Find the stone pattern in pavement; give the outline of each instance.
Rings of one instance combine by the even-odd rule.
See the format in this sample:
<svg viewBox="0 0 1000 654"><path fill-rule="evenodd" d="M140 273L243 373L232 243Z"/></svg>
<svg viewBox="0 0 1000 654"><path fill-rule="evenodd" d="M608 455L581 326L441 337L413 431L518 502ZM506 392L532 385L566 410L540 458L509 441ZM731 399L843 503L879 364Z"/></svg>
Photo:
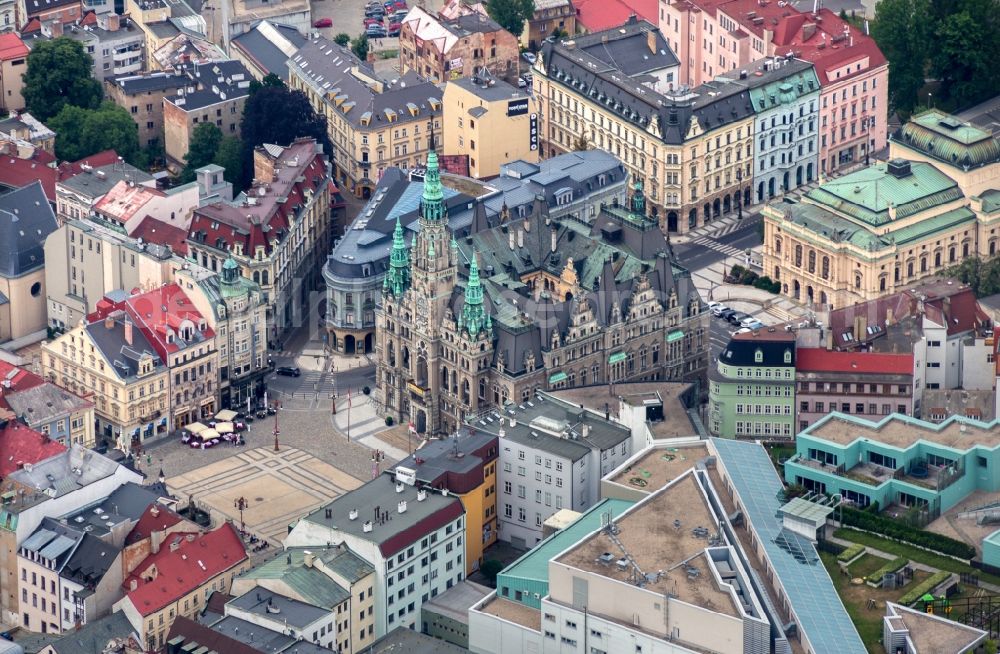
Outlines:
<svg viewBox="0 0 1000 654"><path fill-rule="evenodd" d="M304 451L287 446L275 453L272 448L260 447L252 450L242 450L239 454L167 479L167 488L185 504L190 499L211 514L214 525L230 518L237 527L240 523L240 514L235 502L242 497L249 504L242 514L246 531L267 539L274 545L280 544L287 532L288 524L319 506L361 485L362 481L344 473Z"/></svg>

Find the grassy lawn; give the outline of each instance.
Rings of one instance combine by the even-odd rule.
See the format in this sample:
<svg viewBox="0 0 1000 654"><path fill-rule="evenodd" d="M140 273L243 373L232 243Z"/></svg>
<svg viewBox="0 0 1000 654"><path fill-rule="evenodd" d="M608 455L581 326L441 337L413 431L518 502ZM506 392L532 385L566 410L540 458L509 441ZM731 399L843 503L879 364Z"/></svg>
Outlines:
<svg viewBox="0 0 1000 654"><path fill-rule="evenodd" d="M835 555L825 552L819 552L821 559L828 572L841 599L860 636L871 654L884 654L885 651L880 642L886 601L894 601L906 592L906 587L889 591L872 588L865 584L852 586L851 579L873 571L885 563L885 559L871 555L866 555L849 568L849 574L845 575L840 568ZM917 583L926 578L929 574L917 571L914 578ZM868 599L875 600L875 609L868 608Z"/></svg>
<svg viewBox="0 0 1000 654"><path fill-rule="evenodd" d="M885 552L910 559L941 570L945 570L960 574L973 574L978 576L980 580L995 584L1000 584L1000 577L982 572L949 557L943 556L901 543L858 531L847 529L838 529L835 533L835 537L875 548Z"/></svg>
<svg viewBox="0 0 1000 654"><path fill-rule="evenodd" d="M851 577L859 577L863 578L877 570L888 563L888 559L883 558L872 554L866 554L849 566L849 570Z"/></svg>

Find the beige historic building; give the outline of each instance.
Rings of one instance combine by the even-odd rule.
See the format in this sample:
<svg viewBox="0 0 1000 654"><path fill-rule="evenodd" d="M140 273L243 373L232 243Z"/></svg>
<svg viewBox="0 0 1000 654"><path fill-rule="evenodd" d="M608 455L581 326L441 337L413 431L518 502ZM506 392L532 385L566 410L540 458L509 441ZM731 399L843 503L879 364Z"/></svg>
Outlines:
<svg viewBox="0 0 1000 654"><path fill-rule="evenodd" d="M621 159L631 176L642 181L652 215L665 231L683 233L721 216L740 212L742 206L751 204L754 151L754 115L749 85L737 79L712 81L689 91L677 88L678 61L657 28L633 18L621 27L544 45L534 67L534 88L540 105L542 152L546 157L576 149L583 145L607 150ZM644 55L618 59L608 52L640 51Z"/></svg>
<svg viewBox="0 0 1000 654"><path fill-rule="evenodd" d="M366 64L361 62L346 48L320 37L309 40L289 61L289 88L305 92L316 112L326 117L329 137L334 149L332 158L335 178L340 188L361 197L368 198L385 171L391 167L406 169L418 168L427 155L435 131L440 138L442 123L442 91L434 84L411 73L392 83L381 78Z"/></svg>
<svg viewBox="0 0 1000 654"><path fill-rule="evenodd" d="M241 276L239 264L231 256L222 265L221 273L217 274L199 266L186 266L176 271L175 279L215 331L218 356L220 404L222 408L240 408L262 387L264 377L269 371L266 340L267 310L259 284Z"/></svg>
<svg viewBox="0 0 1000 654"><path fill-rule="evenodd" d="M496 177L504 164L516 160L536 163L539 157L538 140L538 103L531 95L501 80L491 80L489 84L472 78L460 78L446 84L444 94L444 121L449 127L443 138L443 154L448 155L466 155L469 161L469 175L478 179Z"/></svg>
<svg viewBox="0 0 1000 654"><path fill-rule="evenodd" d="M891 136L890 160L833 180L806 194L798 204L774 203L765 207L764 272L782 283L782 293L824 311L894 293L902 287L935 275L971 256L995 256L1000 242L1000 139L983 130L933 109L914 118Z"/></svg>
<svg viewBox="0 0 1000 654"><path fill-rule="evenodd" d="M218 410L218 355L215 342L215 332L177 283L171 283L146 292L133 294L111 293L97 303L97 308L91 318L102 319L122 312L146 338L159 358L168 368L169 380L168 399L171 428L176 429L196 421L210 418ZM166 416L159 422L166 424Z"/></svg>
<svg viewBox="0 0 1000 654"><path fill-rule="evenodd" d="M322 284L321 267L330 246L330 204L331 190L329 166L320 146L312 139L300 139L286 146L264 144L254 152L254 183L239 203L220 201L196 209L191 222L187 242L190 258L213 271L221 270L225 261L231 256L239 266L242 275L259 285L267 312L268 328L267 339L276 338L297 324L297 320L309 312L309 292Z"/></svg>
<svg viewBox="0 0 1000 654"><path fill-rule="evenodd" d="M441 20L415 5L403 19L399 39L399 68L401 73L412 72L438 83L474 75L484 69L500 78L518 67L519 48L517 38L484 13L473 12L448 20Z"/></svg>
<svg viewBox="0 0 1000 654"><path fill-rule="evenodd" d="M108 314L104 319L88 322L82 321L57 338L42 345L42 371L47 379L76 393L90 393L95 406L98 439L125 450L145 436L168 430L168 371L150 343L123 310Z"/></svg>
<svg viewBox="0 0 1000 654"><path fill-rule="evenodd" d="M546 204L538 199L529 214L502 217L499 224L490 224L482 211L460 242L450 230L435 152L428 157L417 231L408 247L402 224L397 223L380 305L376 311L377 395L386 415L413 424L418 433L451 433L469 417L511 402L525 402L536 391L617 382L664 379L691 380L703 378L707 368L708 317L687 272L673 263L663 234L647 215L640 183L635 186L628 210L618 207L602 210L591 227L571 220L551 220Z"/></svg>

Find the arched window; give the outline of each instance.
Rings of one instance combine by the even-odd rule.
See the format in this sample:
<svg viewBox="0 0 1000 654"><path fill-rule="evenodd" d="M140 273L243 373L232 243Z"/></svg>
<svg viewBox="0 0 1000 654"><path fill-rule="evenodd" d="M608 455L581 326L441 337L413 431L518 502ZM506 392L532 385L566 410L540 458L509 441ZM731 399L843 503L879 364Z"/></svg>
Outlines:
<svg viewBox="0 0 1000 654"><path fill-rule="evenodd" d="M797 244L795 247L794 263L796 267L802 267L802 260L803 250L802 246Z"/></svg>
<svg viewBox="0 0 1000 654"><path fill-rule="evenodd" d="M940 250L934 254L934 266L936 267L940 267L942 263L942 259Z"/></svg>
<svg viewBox="0 0 1000 654"><path fill-rule="evenodd" d="M775 240L775 251L777 255L781 255L782 251L782 241L780 237L776 237Z"/></svg>
<svg viewBox="0 0 1000 654"><path fill-rule="evenodd" d="M823 256L821 263L821 275L823 279L830 279L830 258L827 256Z"/></svg>
<svg viewBox="0 0 1000 654"><path fill-rule="evenodd" d="M815 273L816 267L816 254L815 250L810 250L808 257L808 273Z"/></svg>
<svg viewBox="0 0 1000 654"><path fill-rule="evenodd" d="M921 273L927 272L928 267L927 262L927 258L928 257L924 256L920 258L920 269Z"/></svg>
<svg viewBox="0 0 1000 654"><path fill-rule="evenodd" d="M861 289L862 285L862 277L860 274L856 274L855 277L855 288L857 289Z"/></svg>

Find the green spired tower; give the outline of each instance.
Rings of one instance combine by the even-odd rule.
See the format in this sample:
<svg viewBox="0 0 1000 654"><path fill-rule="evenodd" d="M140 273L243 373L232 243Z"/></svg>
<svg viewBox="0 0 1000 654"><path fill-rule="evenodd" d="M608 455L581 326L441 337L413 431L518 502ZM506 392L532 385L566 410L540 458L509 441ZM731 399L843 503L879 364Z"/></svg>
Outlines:
<svg viewBox="0 0 1000 654"><path fill-rule="evenodd" d="M483 303L483 291L480 279L476 253L474 251L471 258L469 276L465 291L464 304L458 322L458 326L460 333L464 328L474 340L482 331L488 335L492 328L491 318L484 308Z"/></svg>
<svg viewBox="0 0 1000 654"><path fill-rule="evenodd" d="M444 202L437 153L432 148L427 157L427 164L423 187L423 192L420 207L420 218L425 221L432 222L442 222L448 217Z"/></svg>
<svg viewBox="0 0 1000 654"><path fill-rule="evenodd" d="M384 278L383 293L390 293L399 299L410 285L410 265L408 249L404 239L403 229L397 216L393 237L393 243L390 255L390 267Z"/></svg>

